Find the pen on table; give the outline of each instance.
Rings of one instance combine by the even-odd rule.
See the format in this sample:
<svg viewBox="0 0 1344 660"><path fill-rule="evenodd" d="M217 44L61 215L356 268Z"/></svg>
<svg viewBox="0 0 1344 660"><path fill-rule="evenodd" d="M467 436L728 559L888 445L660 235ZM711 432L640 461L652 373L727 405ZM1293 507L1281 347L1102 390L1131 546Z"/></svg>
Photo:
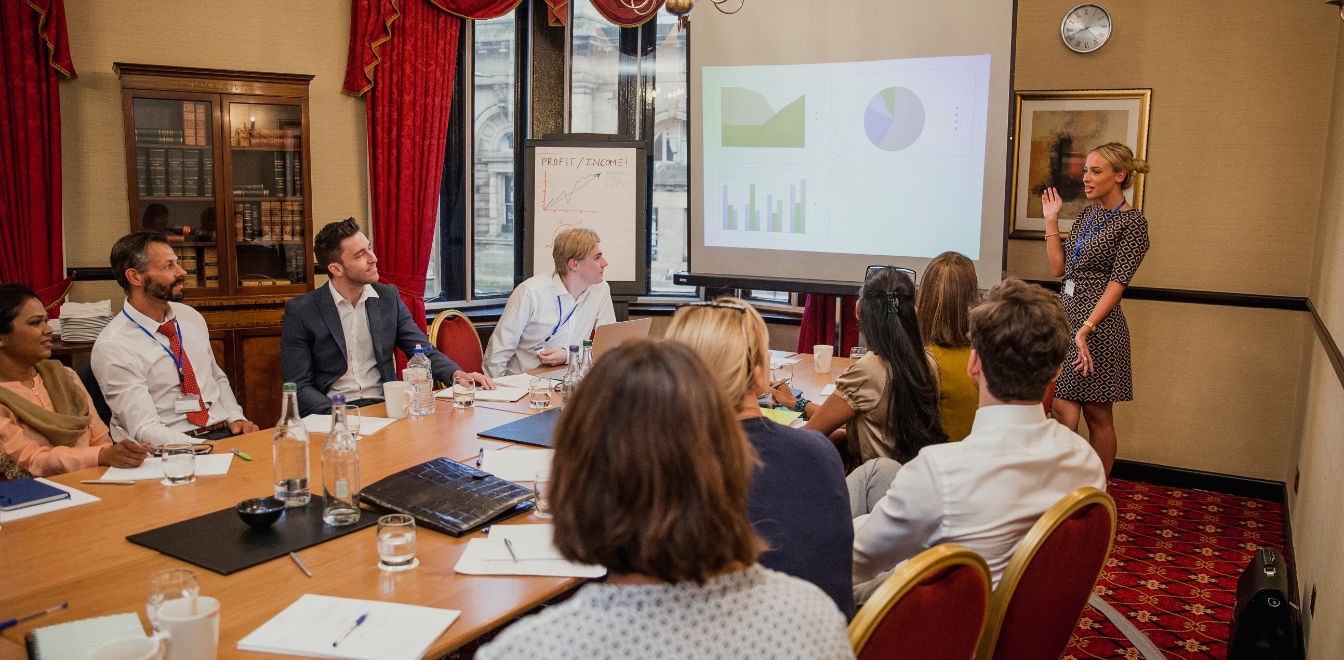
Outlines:
<svg viewBox="0 0 1344 660"><path fill-rule="evenodd" d="M339 642L343 640L352 632L365 621L368 615L366 612L360 616L356 621L337 637L337 638L332 644L333 648L337 646Z"/></svg>
<svg viewBox="0 0 1344 660"><path fill-rule="evenodd" d="M10 619L4 621L0 621L0 630L3 630L22 622L48 614L68 607L68 602L63 602L45 610L24 616Z"/></svg>
<svg viewBox="0 0 1344 660"><path fill-rule="evenodd" d="M81 484L117 485L134 485L136 481L130 480L106 480L96 479L94 480L81 480Z"/></svg>
<svg viewBox="0 0 1344 660"><path fill-rule="evenodd" d="M478 451L478 456L475 463L475 467L479 468L483 465L484 451L483 447Z"/></svg>
<svg viewBox="0 0 1344 660"><path fill-rule="evenodd" d="M232 448L230 451L242 459L246 461L252 461L252 458L246 453L241 451L236 448Z"/></svg>
<svg viewBox="0 0 1344 660"><path fill-rule="evenodd" d="M306 575L311 578L313 575L311 572L301 560L297 554L293 552L289 552L289 556Z"/></svg>
<svg viewBox="0 0 1344 660"><path fill-rule="evenodd" d="M505 537L504 542L506 548L511 556L513 561L516 563L519 561L515 553L510 539L506 538Z"/></svg>

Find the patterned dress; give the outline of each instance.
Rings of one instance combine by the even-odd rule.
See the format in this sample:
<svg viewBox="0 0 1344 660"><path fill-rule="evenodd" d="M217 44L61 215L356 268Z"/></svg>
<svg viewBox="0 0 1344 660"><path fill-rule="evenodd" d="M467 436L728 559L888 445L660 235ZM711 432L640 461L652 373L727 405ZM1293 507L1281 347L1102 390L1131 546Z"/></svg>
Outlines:
<svg viewBox="0 0 1344 660"><path fill-rule="evenodd" d="M1128 285L1140 265L1150 245L1146 221L1141 212L1133 209L1122 211L1105 221L1111 210L1090 204L1080 212L1063 247L1066 267L1064 281L1072 279L1075 285L1072 297L1061 292L1061 301L1070 322L1072 337L1091 314L1111 281ZM1072 366L1077 357L1077 346L1072 342L1057 384L1055 397L1076 402L1117 402L1133 400L1130 358L1130 338L1122 306L1118 303L1087 338L1087 344L1093 359L1095 371L1085 377ZM1076 243L1099 224L1101 228L1084 241L1074 260Z"/></svg>

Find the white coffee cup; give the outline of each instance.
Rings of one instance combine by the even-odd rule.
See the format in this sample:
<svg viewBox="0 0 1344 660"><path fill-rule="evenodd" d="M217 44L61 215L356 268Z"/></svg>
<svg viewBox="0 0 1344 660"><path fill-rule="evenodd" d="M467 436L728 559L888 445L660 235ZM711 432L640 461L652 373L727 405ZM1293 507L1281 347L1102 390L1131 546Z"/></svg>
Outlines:
<svg viewBox="0 0 1344 660"><path fill-rule="evenodd" d="M829 373L834 349L832 345L815 345L813 349L814 372L818 373Z"/></svg>
<svg viewBox="0 0 1344 660"><path fill-rule="evenodd" d="M218 599L201 596L193 598L182 598L165 601L157 610L158 628L171 636L172 641L168 648L166 660L215 660L218 646L220 605Z"/></svg>
<svg viewBox="0 0 1344 660"><path fill-rule="evenodd" d="M383 390L385 401L387 418L400 419L408 416L410 402L409 383L405 381L391 381L383 383Z"/></svg>
<svg viewBox="0 0 1344 660"><path fill-rule="evenodd" d="M164 660L167 652L171 647L170 634L157 633L151 637L136 637L113 641L100 646L89 655L89 660Z"/></svg>

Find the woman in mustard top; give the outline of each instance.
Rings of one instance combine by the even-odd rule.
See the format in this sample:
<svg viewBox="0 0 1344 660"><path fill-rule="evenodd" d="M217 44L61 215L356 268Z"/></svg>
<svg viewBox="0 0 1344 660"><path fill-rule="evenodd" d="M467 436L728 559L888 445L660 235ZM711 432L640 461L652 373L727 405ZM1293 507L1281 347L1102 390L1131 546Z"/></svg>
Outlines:
<svg viewBox="0 0 1344 660"><path fill-rule="evenodd" d="M977 388L966 372L971 349L969 338L969 310L979 299L977 276L971 259L956 252L945 252L931 261L925 271L916 302L916 311L926 348L937 359L939 380L939 406L943 427L950 441L960 441L970 434L979 398Z"/></svg>

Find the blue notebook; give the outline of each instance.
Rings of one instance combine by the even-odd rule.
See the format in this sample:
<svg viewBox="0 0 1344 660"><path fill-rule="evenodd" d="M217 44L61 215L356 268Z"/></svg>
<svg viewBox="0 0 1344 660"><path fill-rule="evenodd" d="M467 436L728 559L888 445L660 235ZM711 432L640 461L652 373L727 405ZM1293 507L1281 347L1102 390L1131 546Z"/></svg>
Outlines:
<svg viewBox="0 0 1344 660"><path fill-rule="evenodd" d="M70 493L30 478L0 482L0 511L6 512L68 498Z"/></svg>

